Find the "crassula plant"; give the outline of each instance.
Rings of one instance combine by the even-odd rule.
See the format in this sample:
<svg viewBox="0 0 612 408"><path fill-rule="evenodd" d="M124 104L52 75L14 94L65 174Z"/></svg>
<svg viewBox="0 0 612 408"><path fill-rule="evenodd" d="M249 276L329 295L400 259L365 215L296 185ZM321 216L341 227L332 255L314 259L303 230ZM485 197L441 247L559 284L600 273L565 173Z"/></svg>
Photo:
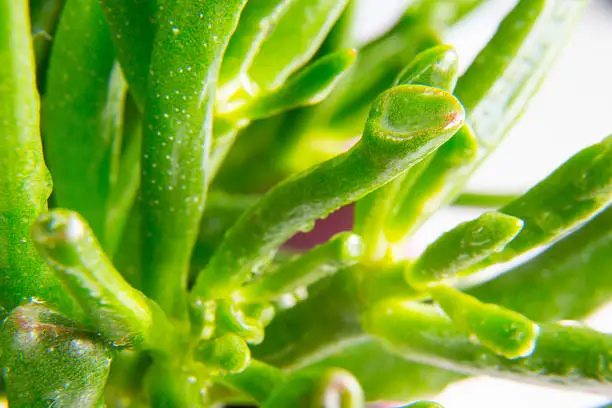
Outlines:
<svg viewBox="0 0 612 408"><path fill-rule="evenodd" d="M480 0L413 0L390 31L357 49L351 37L355 3L345 0L0 0L0 302L3 308L0 350L5 394L10 407L196 407L237 403L267 407L360 407L371 401L403 401L413 407L435 407L425 400L455 380L480 374L604 394L612 394L612 336L563 320L579 320L612 297L612 169L612 137L584 149L520 197L460 194L468 178L503 139L541 83L588 1L584 0L520 0L464 74L459 75L457 51L441 41L444 32L484 2ZM405 243L433 213L449 204L483 207L483 214L444 233L417 258L406 257ZM295 235L312 229L315 222L354 202L353 227L300 252L285 243Z"/></svg>

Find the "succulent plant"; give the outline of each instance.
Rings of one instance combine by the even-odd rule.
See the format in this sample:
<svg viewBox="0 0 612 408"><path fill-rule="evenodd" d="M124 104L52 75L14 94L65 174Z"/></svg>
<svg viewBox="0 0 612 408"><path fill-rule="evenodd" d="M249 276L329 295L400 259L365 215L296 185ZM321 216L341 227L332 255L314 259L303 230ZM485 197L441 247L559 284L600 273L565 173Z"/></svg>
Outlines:
<svg viewBox="0 0 612 408"><path fill-rule="evenodd" d="M588 0L520 0L464 74L459 73L457 50L441 41L442 34L477 8L484 0L419 0L411 2L397 23L381 36L357 47L351 35L356 2L347 0L0 0L0 304L3 310L0 355L6 397L11 407L204 407L235 402L266 407L360 407L371 401L405 401L411 407L439 407L424 400L464 376L481 374L558 387L585 389L609 396L612 392L612 336L566 320L579 320L612 297L612 136L579 152L520 197L461 193L471 174L499 144L527 106L580 17ZM437 210L450 205L482 207L483 214L444 233L416 258L407 257L404 245ZM329 215L349 205L355 210L351 226L304 250L287 244L297 233L309 231Z"/></svg>

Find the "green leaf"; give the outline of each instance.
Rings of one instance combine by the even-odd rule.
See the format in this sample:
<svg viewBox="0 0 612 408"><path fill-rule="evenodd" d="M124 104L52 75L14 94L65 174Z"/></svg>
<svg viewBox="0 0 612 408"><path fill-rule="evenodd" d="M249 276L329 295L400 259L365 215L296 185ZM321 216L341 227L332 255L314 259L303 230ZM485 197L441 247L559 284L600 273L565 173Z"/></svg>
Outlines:
<svg viewBox="0 0 612 408"><path fill-rule="evenodd" d="M473 192L463 192L453 203L454 206L459 206L483 208L498 208L511 202L517 199L520 195L512 194L493 194Z"/></svg>
<svg viewBox="0 0 612 408"><path fill-rule="evenodd" d="M413 266L408 268L406 272L406 280L414 287L424 290L428 285L451 279L459 273L492 255L500 251L520 233L524 223L518 218L495 212L487 212L474 220L462 223L453 229L445 233L430 245L426 249Z"/></svg>
<svg viewBox="0 0 612 408"><path fill-rule="evenodd" d="M335 92L317 110L317 120L326 119L334 130L342 133L347 137L357 136L361 130L360 126L367 117L371 104L380 93L390 88L399 74L413 59L420 52L441 43L436 33L416 18L403 19L386 34L358 50L357 60L352 70L340 84ZM317 125L317 121L311 122L311 126Z"/></svg>
<svg viewBox="0 0 612 408"><path fill-rule="evenodd" d="M277 388L262 406L266 408L280 408L285 407L308 408L359 408L364 406L363 392L357 380L347 371L340 369L329 368L320 370L309 370L295 373L288 377L286 381Z"/></svg>
<svg viewBox="0 0 612 408"><path fill-rule="evenodd" d="M3 323L0 339L2 343L4 375L8 400L11 407L22 408L55 406L60 407L94 407L102 397L111 362L111 354L95 335L64 316L38 303L28 303L14 309Z"/></svg>
<svg viewBox="0 0 612 408"><path fill-rule="evenodd" d="M54 33L64 2L63 0L30 0L30 16L33 48L37 69L37 76L44 76L47 61L53 38ZM43 82L38 79L39 84Z"/></svg>
<svg viewBox="0 0 612 408"><path fill-rule="evenodd" d="M580 229L560 241L531 260L506 272L501 276L480 286L472 288L467 292L485 302L500 304L538 321L555 321L567 319L582 319L607 302L612 296L612 238L612 208L609 208Z"/></svg>
<svg viewBox="0 0 612 408"><path fill-rule="evenodd" d="M223 95L230 95L237 91L241 86L242 77L250 68L261 47L274 31L275 27L289 7L295 0L249 0L242 13L237 28L228 45L224 56L219 79L222 88L219 93Z"/></svg>
<svg viewBox="0 0 612 408"><path fill-rule="evenodd" d="M143 273L147 277L145 292L160 304L167 314L186 317L185 300L183 294L186 290L190 257L196 240L205 200L208 160L211 146L213 111L216 83L222 55L247 0L235 0L220 2L208 0L172 0L166 2L160 18L161 24L157 32L152 54L147 97L142 150L142 179Z"/></svg>
<svg viewBox="0 0 612 408"><path fill-rule="evenodd" d="M114 43L117 57L121 64L122 70L130 87L130 91L142 113L144 109L147 89L147 79L149 72L149 66L160 6L156 0L101 0L100 2Z"/></svg>
<svg viewBox="0 0 612 408"><path fill-rule="evenodd" d="M52 272L38 255L30 238L30 224L47 206L46 202L51 192L51 180L44 162L39 130L38 103L34 73L35 68L29 26L27 1L1 0L0 5L0 99L0 195L0 241L2 245L0 260L0 302L8 311L33 298L43 301L72 317L82 317L82 312L65 291Z"/></svg>
<svg viewBox="0 0 612 408"><path fill-rule="evenodd" d="M497 263L510 261L527 252L557 240L600 212L612 202L612 135L600 143L586 148L578 153L521 197L501 208L500 212L517 217L524 221L524 227L514 240L501 251L477 264L465 274Z"/></svg>
<svg viewBox="0 0 612 408"><path fill-rule="evenodd" d="M539 87L579 18L588 0L521 0L500 24L496 33L458 82L455 93L467 111L467 123L472 129L463 128L460 140L455 138L457 145L448 144L441 149L421 175L412 192L397 209L395 217L389 219L388 232L392 241L398 241L411 234L439 208L453 201L458 195L472 173L499 143L518 118L533 95ZM473 137L466 134L471 130L475 136L478 146L474 142Z"/></svg>
<svg viewBox="0 0 612 408"><path fill-rule="evenodd" d="M119 152L114 152L115 156L114 173L116 175L108 198L105 235L106 239L106 252L111 256L115 255L129 218L130 212L135 204L140 183L142 128L142 119L132 99L128 99L124 115L125 119L122 138L123 149Z"/></svg>
<svg viewBox="0 0 612 408"><path fill-rule="evenodd" d="M436 0L416 0L411 2L404 14L408 16L416 17L427 20L432 26L444 28L448 26L456 23L465 17L487 0L456 0L452 2Z"/></svg>
<svg viewBox="0 0 612 408"><path fill-rule="evenodd" d="M102 242L106 244L106 206L113 179L113 157L121 143L121 137L126 87L115 60L111 38L98 2L91 0L67 0L56 33L47 76L46 95L43 106L43 137L46 159L54 181L54 198L57 206L78 211L86 219Z"/></svg>
<svg viewBox="0 0 612 408"><path fill-rule="evenodd" d="M383 94L375 103L360 142L349 151L292 178L273 188L245 213L228 232L206 268L200 273L192 292L194 302L199 298L207 300L223 298L243 283L252 272L264 267L278 247L295 233L340 207L356 200L393 179L429 154L450 138L463 123L463 113L461 105L449 94L443 91L422 86L399 86Z"/></svg>
<svg viewBox="0 0 612 408"><path fill-rule="evenodd" d="M358 262L363 252L363 242L359 236L349 233L340 233L325 243L314 248L277 268L258 280L240 289L237 296L248 301L274 299L286 293L294 292L300 288L309 286L323 278Z"/></svg>
<svg viewBox="0 0 612 408"><path fill-rule="evenodd" d="M262 404L268 399L274 388L278 387L286 381L286 375L279 369L256 360L254 360L241 373L230 374L219 377L218 381L249 396L259 404Z"/></svg>
<svg viewBox="0 0 612 408"><path fill-rule="evenodd" d="M355 47L357 42L354 35L354 29L356 22L356 15L359 4L357 0L349 0L343 12L330 31L325 40L317 52L315 58L318 57L327 55L342 49Z"/></svg>
<svg viewBox="0 0 612 408"><path fill-rule="evenodd" d="M609 394L612 373L609 366L600 362L609 360L612 347L612 337L584 327L545 323L540 325L541 330L535 345L535 351L529 357L510 360L500 356L483 346L473 342L469 334L457 327L447 318L429 306L407 302L382 302L371 309L364 315L364 327L370 333L382 339L390 349L413 361L475 375L482 375L505 378L517 381L548 386L558 386L601 394Z"/></svg>
<svg viewBox="0 0 612 408"><path fill-rule="evenodd" d="M366 240L368 245L367 257L371 260L380 259L385 253L387 249L386 240L383 233L383 227L389 214L393 209L397 197L405 196L411 185L410 181L416 176L431 158L427 158L403 175L380 189L373 192L357 204L355 212L355 231L362 235ZM458 76L458 56L453 47L446 45L440 45L426 50L417 55L413 61L399 74L394 85L424 85L452 91Z"/></svg>
<svg viewBox="0 0 612 408"><path fill-rule="evenodd" d="M321 58L310 64L287 80L283 87L276 91L258 96L251 102L240 108L235 112L230 112L232 116L243 116L253 120L276 115L283 112L300 107L318 104L326 98L350 68L355 59L355 51L348 49L339 51Z"/></svg>
<svg viewBox="0 0 612 408"><path fill-rule="evenodd" d="M417 168L412 169L405 177L400 191L404 194L399 194L384 226L385 236L389 241L396 243L409 237L433 214L455 196L459 188L456 181L461 180L472 170L472 164L478 157L478 144L469 125L465 125L431 157L429 161L423 163Z"/></svg>
<svg viewBox="0 0 612 408"><path fill-rule="evenodd" d="M450 287L439 285L429 288L433 298L451 319L455 325L474 336L484 346L505 358L512 359L527 357L533 353L540 330L538 325L518 313L493 304L485 304L470 296L462 293Z"/></svg>
<svg viewBox="0 0 612 408"><path fill-rule="evenodd" d="M347 4L348 0L293 0L267 40L263 43L248 72L248 76L256 89L270 90L279 88L291 74L307 62L316 52Z"/></svg>
<svg viewBox="0 0 612 408"><path fill-rule="evenodd" d="M54 270L62 282L71 292L87 313L95 328L116 348L130 347L144 343L149 347L159 348L167 333L159 333L167 328L159 324L164 322L162 312L157 310L156 306L141 293L131 287L115 269L111 262L103 252L89 227L77 213L65 210L53 210L40 216L32 227L33 239L40 253Z"/></svg>
<svg viewBox="0 0 612 408"><path fill-rule="evenodd" d="M589 0L521 0L500 25L496 33L458 82L456 93L468 112L468 122L473 128L483 151L487 152L494 148L520 115L530 98L539 87L556 57L579 18Z"/></svg>

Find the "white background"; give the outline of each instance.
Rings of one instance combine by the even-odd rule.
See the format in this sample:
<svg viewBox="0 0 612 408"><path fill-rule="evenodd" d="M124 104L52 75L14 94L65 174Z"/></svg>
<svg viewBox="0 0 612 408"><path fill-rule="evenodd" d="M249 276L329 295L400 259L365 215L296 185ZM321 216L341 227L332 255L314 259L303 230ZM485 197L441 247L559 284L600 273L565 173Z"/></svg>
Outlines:
<svg viewBox="0 0 612 408"><path fill-rule="evenodd" d="M499 148L475 175L469 185L471 191L491 190L510 193L523 191L544 177L581 148L597 142L612 133L612 1L592 0L575 33L529 108ZM491 378L480 377L467 380L450 386L435 399L447 408L544 408L591 408L607 402L611 398L525 385ZM473 15L447 34L445 41L457 47L464 69L481 47L493 33L499 20L516 2L512 0L490 0ZM362 0L355 34L363 40L375 35L400 16L404 6L410 0ZM446 229L477 214L469 211L446 211L433 219L412 244L418 251ZM602 331L612 332L612 308L607 307L590 317L587 323Z"/></svg>

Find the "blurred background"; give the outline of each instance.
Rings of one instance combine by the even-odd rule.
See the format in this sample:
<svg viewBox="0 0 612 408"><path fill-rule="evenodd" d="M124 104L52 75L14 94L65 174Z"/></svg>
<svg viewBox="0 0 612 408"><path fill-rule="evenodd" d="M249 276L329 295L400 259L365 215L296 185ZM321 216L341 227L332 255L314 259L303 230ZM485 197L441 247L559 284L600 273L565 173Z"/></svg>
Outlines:
<svg viewBox="0 0 612 408"><path fill-rule="evenodd" d="M592 0L572 38L530 106L499 148L476 173L469 184L469 190L476 192L485 190L503 193L520 193L539 181L580 149L600 141L612 132L612 0ZM436 399L447 408L507 408L522 407L591 408L609 402L610 398L574 392L559 391L541 387L524 385L497 379L479 377L452 384ZM499 21L517 2L512 0L490 0L447 34L445 41L458 49L462 67L466 68L486 41L492 36ZM360 41L365 41L383 31L398 18L410 0L361 0L355 34ZM478 215L477 210L453 209L442 212L431 220L414 239L410 248L418 253L444 231L463 221ZM601 309L588 319L587 324L601 331L612 332L612 306Z"/></svg>

